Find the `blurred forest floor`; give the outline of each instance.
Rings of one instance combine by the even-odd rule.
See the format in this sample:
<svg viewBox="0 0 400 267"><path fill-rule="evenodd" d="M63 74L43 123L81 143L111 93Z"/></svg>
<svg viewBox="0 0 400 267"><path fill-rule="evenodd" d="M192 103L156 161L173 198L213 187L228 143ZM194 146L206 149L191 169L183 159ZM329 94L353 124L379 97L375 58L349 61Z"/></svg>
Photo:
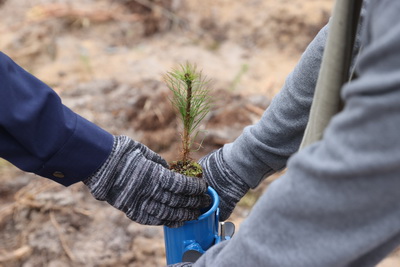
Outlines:
<svg viewBox="0 0 400 267"><path fill-rule="evenodd" d="M169 92L161 77L172 68L187 61L194 63L212 80L216 102L203 127L207 132L202 149L194 155L196 159L236 138L245 126L255 123L283 84L285 78L294 66L307 45L327 21L333 4L333 0L247 1L212 0L196 1L166 0L0 0L0 49L33 74L56 90L65 104L76 112L114 134L124 134L144 143L170 161L176 160L179 150L178 120L168 100ZM164 266L165 258L162 228L140 225L127 219L124 214L104 203L95 200L81 183L65 188L55 183L18 170L5 161L0 161L0 266L49 266L53 267L76 266ZM280 175L275 175L245 197L231 217L238 227L268 183ZM399 266L398 255L393 253L380 267Z"/></svg>

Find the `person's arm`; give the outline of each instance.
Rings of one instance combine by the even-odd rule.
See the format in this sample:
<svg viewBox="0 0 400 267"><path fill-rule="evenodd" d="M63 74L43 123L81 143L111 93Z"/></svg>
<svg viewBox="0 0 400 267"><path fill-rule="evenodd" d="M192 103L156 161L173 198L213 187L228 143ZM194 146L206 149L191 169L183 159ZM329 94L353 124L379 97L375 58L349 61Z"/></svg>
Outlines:
<svg viewBox="0 0 400 267"><path fill-rule="evenodd" d="M48 86L21 68L4 54L0 52L0 156L21 169L53 180L66 186L83 180L96 199L106 201L123 212L131 219L142 224L176 226L182 225L184 221L196 219L200 214L200 208L205 207L210 203L210 197L206 195L207 186L204 180L178 174L167 169L168 165L160 156L142 144L124 136L114 136L78 115L62 104L58 95Z"/></svg>
<svg viewBox="0 0 400 267"><path fill-rule="evenodd" d="M394 1L371 1L367 14L369 15L362 38L363 47L357 67L358 78L343 87L342 95L345 105L343 111L334 117L328 126L321 141L309 146L292 156L288 163L287 172L272 184L255 206L250 215L242 224L239 231L231 240L215 246L205 253L193 266L297 266L301 267L326 266L374 266L393 249L400 244L400 137L399 133L400 117L400 20L398 14L400 10L400 2Z"/></svg>
<svg viewBox="0 0 400 267"><path fill-rule="evenodd" d="M4 54L0 52L0 156L25 171L34 173L53 180L67 186L87 178L92 174L105 162L111 151L113 144L113 136L97 126L78 115L62 104L58 95L48 86L24 70Z"/></svg>
<svg viewBox="0 0 400 267"><path fill-rule="evenodd" d="M217 191L220 197L221 220L226 220L230 215L236 204L250 188L254 188L260 183L262 179L284 168L289 157L298 150L307 122L324 49L325 42L327 37L328 26L325 26L317 35L307 48L292 73L288 76L282 89L265 112L259 122L254 125L246 127L241 135L232 143L224 145L221 149L209 154L199 161L202 166L209 184Z"/></svg>
<svg viewBox="0 0 400 267"><path fill-rule="evenodd" d="M304 52L300 60L292 72L288 76L283 87L280 91L274 98L258 123L254 125L246 127L243 132L234 142L223 147L223 155L225 160L232 170L248 184L252 188L256 187L262 179L271 174L284 168L289 157L298 150L308 119L310 109L321 62L328 31L328 24L320 31Z"/></svg>
<svg viewBox="0 0 400 267"><path fill-rule="evenodd" d="M307 124L321 63L330 23L323 27L306 49L297 65L288 76L282 89L274 98L260 120L256 124L246 127L243 132L234 142L225 145L219 150L211 153L204 157L200 162L205 170L207 180L217 191L220 195L221 201L221 220L227 219L237 203L249 189L257 187L260 182L272 174L285 168L288 158L298 150ZM365 2L361 11L360 21L353 50L353 55L357 54L360 48L360 34L362 27L362 23L366 10ZM355 59L353 58L351 71L353 71Z"/></svg>

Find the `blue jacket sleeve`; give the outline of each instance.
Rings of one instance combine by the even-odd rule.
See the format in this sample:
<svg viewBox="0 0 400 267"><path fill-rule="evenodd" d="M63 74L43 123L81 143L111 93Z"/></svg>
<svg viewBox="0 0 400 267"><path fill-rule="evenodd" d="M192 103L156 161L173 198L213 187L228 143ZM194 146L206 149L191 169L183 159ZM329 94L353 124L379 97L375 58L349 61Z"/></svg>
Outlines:
<svg viewBox="0 0 400 267"><path fill-rule="evenodd" d="M24 70L4 54L0 52L0 156L19 168L53 180L66 186L85 179L99 168L111 152L113 143L113 136L109 133L83 118L63 105L58 95L48 86Z"/></svg>

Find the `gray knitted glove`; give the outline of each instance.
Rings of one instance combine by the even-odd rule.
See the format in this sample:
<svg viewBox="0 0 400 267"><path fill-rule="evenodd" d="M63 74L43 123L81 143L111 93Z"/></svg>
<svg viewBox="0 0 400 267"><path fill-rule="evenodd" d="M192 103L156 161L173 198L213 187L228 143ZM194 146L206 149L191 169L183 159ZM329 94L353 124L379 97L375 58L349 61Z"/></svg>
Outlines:
<svg viewBox="0 0 400 267"><path fill-rule="evenodd" d="M210 205L210 197L205 194L207 189L206 180L192 177L188 177L174 172L167 169L168 165L163 158L142 144L134 141L128 137L124 136L116 136L114 139L114 147L107 161L90 177L84 182L88 187L95 198L99 200L104 200L116 208L122 211L131 219L141 224L154 225L166 225L170 227L178 227L182 225L184 221L193 220L197 218L200 214L200 209Z"/></svg>
<svg viewBox="0 0 400 267"><path fill-rule="evenodd" d="M237 203L246 193L250 188L226 163L223 158L223 153L221 148L213 152L200 159L199 163L203 169L203 174L207 181L210 186L216 190L220 198L220 202L219 206L220 210L220 221L226 220L230 215L235 207Z"/></svg>

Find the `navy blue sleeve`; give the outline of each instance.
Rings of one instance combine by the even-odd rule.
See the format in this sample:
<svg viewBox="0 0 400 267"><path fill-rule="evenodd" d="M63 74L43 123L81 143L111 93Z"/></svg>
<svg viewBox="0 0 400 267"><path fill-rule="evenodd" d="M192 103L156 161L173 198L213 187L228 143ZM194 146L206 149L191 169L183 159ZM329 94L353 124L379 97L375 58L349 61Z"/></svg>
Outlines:
<svg viewBox="0 0 400 267"><path fill-rule="evenodd" d="M24 70L4 54L0 52L0 156L26 172L31 172L50 179L67 186L85 179L98 169L107 158L112 150L113 136L104 130L75 113L63 105L58 95L48 86Z"/></svg>

